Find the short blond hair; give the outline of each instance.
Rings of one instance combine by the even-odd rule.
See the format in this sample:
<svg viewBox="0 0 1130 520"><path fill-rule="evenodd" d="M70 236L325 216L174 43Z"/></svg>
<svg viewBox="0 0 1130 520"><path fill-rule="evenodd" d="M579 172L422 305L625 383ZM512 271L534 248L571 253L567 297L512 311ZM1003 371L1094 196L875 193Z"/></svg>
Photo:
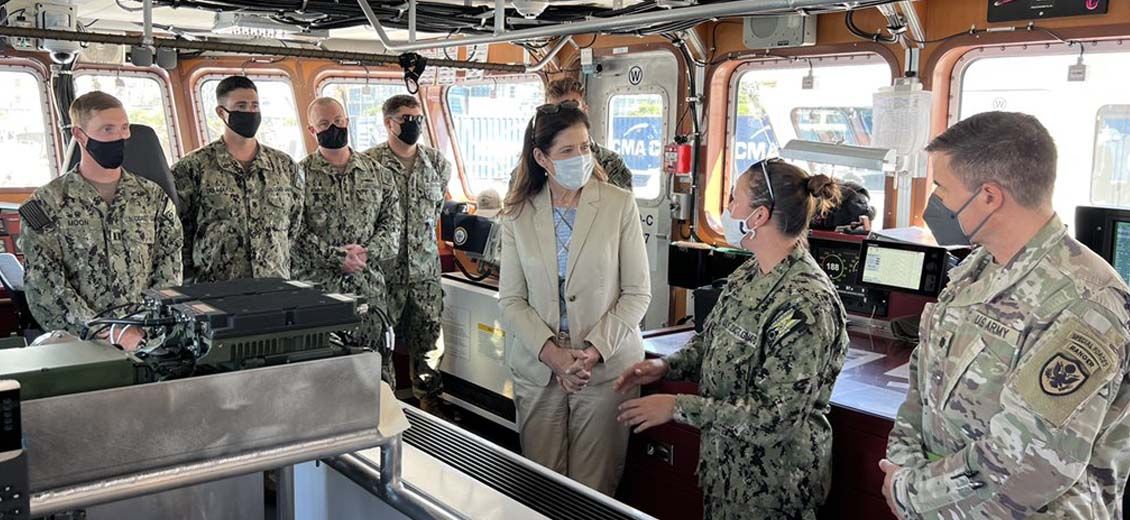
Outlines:
<svg viewBox="0 0 1130 520"><path fill-rule="evenodd" d="M502 201L500 194L495 189L486 189L479 193L476 199L476 204L478 209L489 210L494 210L501 209Z"/></svg>
<svg viewBox="0 0 1130 520"><path fill-rule="evenodd" d="M93 91L76 98L69 107L69 113L72 126L83 128L87 125L96 113L102 111L112 109L125 109L120 100L113 96L101 91Z"/></svg>
<svg viewBox="0 0 1130 520"><path fill-rule="evenodd" d="M320 97L312 101L308 107L307 113L307 117L311 120L310 123L313 124L312 117L313 112L316 107L321 107L334 104L340 107L343 112L347 112L344 106L340 101L335 98L326 96L328 97Z"/></svg>
<svg viewBox="0 0 1130 520"><path fill-rule="evenodd" d="M552 81L548 86L546 90L546 99L560 99L575 94L583 99L585 95L585 89L583 84L575 78L568 77Z"/></svg>

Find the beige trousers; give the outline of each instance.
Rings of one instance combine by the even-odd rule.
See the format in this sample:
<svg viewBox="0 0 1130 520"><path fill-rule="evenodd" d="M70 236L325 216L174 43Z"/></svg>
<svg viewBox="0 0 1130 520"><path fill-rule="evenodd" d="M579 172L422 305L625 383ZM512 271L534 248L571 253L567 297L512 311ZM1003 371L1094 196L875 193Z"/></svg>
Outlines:
<svg viewBox="0 0 1130 520"><path fill-rule="evenodd" d="M603 367L598 365L594 370L594 380L606 379L606 382L589 386L577 393L569 394L562 389L554 377L547 386L538 387L515 380L514 390L521 445L524 456L548 468L609 496L613 496L623 473L630 430L616 421L619 406L622 402L639 396L638 388L626 394L618 394L612 390L613 379L604 378L598 373Z"/></svg>

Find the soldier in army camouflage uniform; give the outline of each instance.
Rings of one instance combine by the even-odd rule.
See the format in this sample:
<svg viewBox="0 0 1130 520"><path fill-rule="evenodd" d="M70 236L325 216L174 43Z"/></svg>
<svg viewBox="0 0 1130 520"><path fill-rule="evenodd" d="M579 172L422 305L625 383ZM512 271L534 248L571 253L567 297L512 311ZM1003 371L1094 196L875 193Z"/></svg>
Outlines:
<svg viewBox="0 0 1130 520"><path fill-rule="evenodd" d="M1053 140L1037 119L1022 114L995 112L977 115L954 126L928 146L936 186L933 197L946 211L940 220L927 220L932 228L955 223L970 242L981 246L950 274L950 281L936 304L929 305L921 318L920 343L910 359L910 393L900 410L888 444L883 493L899 518L1023 518L1122 519L1122 498L1130 469L1130 396L1127 349L1130 342L1130 295L1118 275L1099 257L1071 237L1051 207L1057 157Z"/></svg>
<svg viewBox="0 0 1130 520"><path fill-rule="evenodd" d="M406 95L398 95L387 100L382 109L389 140L366 152L367 156L392 171L402 210L403 226L397 259L384 270L389 288L388 307L390 315L396 323L396 337L407 346L411 358L409 367L414 395L421 401L421 406L429 411L439 410L442 381L438 370L444 348L438 343L443 294L440 283L437 225L451 173L448 161L437 150L417 143L424 128L422 108L416 98Z"/></svg>
<svg viewBox="0 0 1130 520"><path fill-rule="evenodd" d="M619 419L639 432L672 420L701 429L699 476L705 497L705 519L814 519L828 492L831 478L832 431L827 417L833 385L842 367L848 343L845 314L834 285L805 248L802 239L813 216L835 205L840 195L836 183L824 175L812 176L779 160L755 164L738 180L728 214L724 216L728 241L754 252L754 256L731 275L704 327L683 350L664 360L645 360L626 371L615 384L621 391L664 378L698 382L700 395L651 395L623 403Z"/></svg>
<svg viewBox="0 0 1130 520"><path fill-rule="evenodd" d="M633 190L633 183L632 174L619 154L594 142L591 148L594 160L602 167L607 177L607 182L615 186L629 191ZM561 78L550 83L546 92L546 98L547 104L559 104L570 101L577 103L587 115L588 107L584 99L584 87L578 80L571 78ZM517 169L511 172L510 189L514 185Z"/></svg>
<svg viewBox="0 0 1130 520"><path fill-rule="evenodd" d="M365 296L370 310L363 318L359 333L362 344L382 349L384 365L382 377L392 384L391 355L383 340L387 314L385 268L392 266L400 250L402 217L395 179L390 171L369 157L353 151L348 145L349 121L343 106L334 98L318 98L308 109L309 132L318 140L319 149L300 163L306 184L303 232L293 251L293 277L318 282L328 290Z"/></svg>
<svg viewBox="0 0 1130 520"><path fill-rule="evenodd" d="M295 162L285 153L260 144L255 138L261 119L256 85L244 76L233 76L220 81L216 91L217 103L216 112L226 125L222 138L190 154L174 165L173 173L180 202L179 213L184 229L184 264L186 281L209 282L245 278L290 277L292 244L300 228L304 193L302 177Z"/></svg>
<svg viewBox="0 0 1130 520"><path fill-rule="evenodd" d="M182 234L174 204L160 186L122 169L125 141L130 135L128 118L120 100L97 90L77 98L71 105L72 138L78 141L81 158L78 167L40 187L20 209L22 234L19 240L26 262L25 287L31 311L44 330L64 330L78 336L86 322L100 313L125 304L140 302L142 290L179 285L183 279L180 253ZM130 326L109 340L131 351L145 338L143 330Z"/></svg>

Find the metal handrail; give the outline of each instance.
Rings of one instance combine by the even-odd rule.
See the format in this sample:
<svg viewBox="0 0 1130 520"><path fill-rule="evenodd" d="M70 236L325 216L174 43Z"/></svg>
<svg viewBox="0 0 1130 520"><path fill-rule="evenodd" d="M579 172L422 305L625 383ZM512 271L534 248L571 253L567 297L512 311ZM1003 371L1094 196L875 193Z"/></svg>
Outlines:
<svg viewBox="0 0 1130 520"><path fill-rule="evenodd" d="M319 459L413 520L465 520L469 518L449 508L427 493L402 481L403 448L400 436L384 437L373 431L347 435L178 466L123 477L37 493L31 497L30 514L34 517L69 511L253 473L286 467L299 463ZM379 447L381 458L380 466L376 467L351 452Z"/></svg>
<svg viewBox="0 0 1130 520"><path fill-rule="evenodd" d="M469 518L450 508L422 490L403 481L401 477L403 450L402 441L399 435L387 439L380 446L380 464L377 468L369 461L353 453L322 459L321 462L337 471L364 489L370 492L395 509L414 520L465 520Z"/></svg>
<svg viewBox="0 0 1130 520"><path fill-rule="evenodd" d="M223 457L103 480L36 493L31 498L30 515L36 517L98 505L237 476L246 475L340 454L392 444L399 445L399 437L383 438L376 429L365 431Z"/></svg>

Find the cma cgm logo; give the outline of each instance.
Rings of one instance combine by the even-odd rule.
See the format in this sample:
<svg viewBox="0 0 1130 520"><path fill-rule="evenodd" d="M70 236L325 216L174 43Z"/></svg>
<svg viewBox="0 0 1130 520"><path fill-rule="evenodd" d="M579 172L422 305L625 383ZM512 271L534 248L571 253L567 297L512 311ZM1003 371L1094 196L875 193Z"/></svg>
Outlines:
<svg viewBox="0 0 1130 520"><path fill-rule="evenodd" d="M734 157L736 161L740 161L760 160L766 157L770 157L778 153L778 149L776 145L762 141L760 142L744 142L740 141L734 143Z"/></svg>
<svg viewBox="0 0 1130 520"><path fill-rule="evenodd" d="M658 140L626 139L614 139L611 146L613 150L622 155L638 157L655 157L660 156L662 147L662 142Z"/></svg>

